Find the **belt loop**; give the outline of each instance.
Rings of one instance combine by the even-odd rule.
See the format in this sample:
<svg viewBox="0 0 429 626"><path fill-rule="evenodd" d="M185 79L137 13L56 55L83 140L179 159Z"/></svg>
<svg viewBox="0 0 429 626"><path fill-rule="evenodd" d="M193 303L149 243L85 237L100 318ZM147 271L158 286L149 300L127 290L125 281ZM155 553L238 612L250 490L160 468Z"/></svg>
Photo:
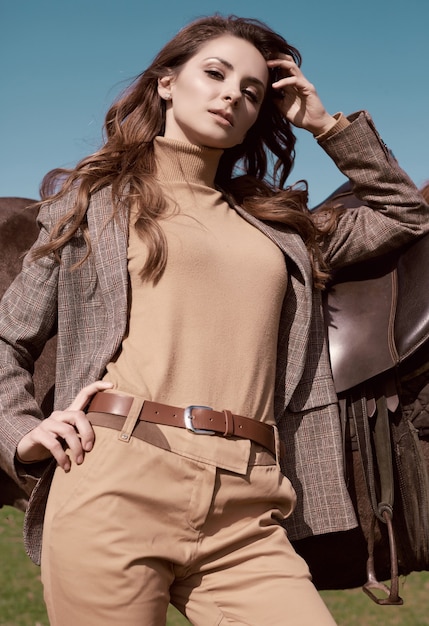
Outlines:
<svg viewBox="0 0 429 626"><path fill-rule="evenodd" d="M281 471L281 463L280 465L281 457L281 452L283 447L283 443L280 439L279 433L277 425L273 425L274 434L275 450L276 464L279 471Z"/></svg>
<svg viewBox="0 0 429 626"><path fill-rule="evenodd" d="M225 430L223 434L224 437L229 436L233 434L233 431L234 421L232 412L228 410L224 410L222 411L225 417Z"/></svg>
<svg viewBox="0 0 429 626"><path fill-rule="evenodd" d="M138 397L134 397L132 404L122 428L118 436L119 440L125 443L129 442L133 431L137 422L139 418L144 401L143 399Z"/></svg>

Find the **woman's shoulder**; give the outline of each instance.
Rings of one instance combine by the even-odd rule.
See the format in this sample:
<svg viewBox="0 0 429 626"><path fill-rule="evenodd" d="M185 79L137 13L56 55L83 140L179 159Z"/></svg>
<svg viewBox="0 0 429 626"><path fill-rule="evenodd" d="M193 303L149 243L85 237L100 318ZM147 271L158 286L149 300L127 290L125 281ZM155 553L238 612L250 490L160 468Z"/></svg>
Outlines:
<svg viewBox="0 0 429 626"><path fill-rule="evenodd" d="M75 208L79 200L79 191L78 186L68 190L59 197L54 198L50 200L49 199L42 203L39 212L39 219L43 221L47 216L50 221L56 222L66 215L72 213ZM112 185L108 185L90 194L87 209L89 211L96 207L102 205L110 207L112 203Z"/></svg>

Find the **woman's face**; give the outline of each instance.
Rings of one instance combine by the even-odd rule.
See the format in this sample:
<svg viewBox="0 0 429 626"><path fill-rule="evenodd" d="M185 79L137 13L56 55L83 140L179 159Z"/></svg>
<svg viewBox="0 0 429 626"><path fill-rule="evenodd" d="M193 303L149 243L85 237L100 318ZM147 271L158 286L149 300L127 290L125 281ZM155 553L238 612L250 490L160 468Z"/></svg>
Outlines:
<svg viewBox="0 0 429 626"><path fill-rule="evenodd" d="M233 36L227 35L208 41L176 74L160 78L158 89L161 97L167 98L165 137L191 143L196 145L223 149L230 148L242 142L247 132L257 119L267 86L268 72L266 61L258 50L249 42Z"/></svg>

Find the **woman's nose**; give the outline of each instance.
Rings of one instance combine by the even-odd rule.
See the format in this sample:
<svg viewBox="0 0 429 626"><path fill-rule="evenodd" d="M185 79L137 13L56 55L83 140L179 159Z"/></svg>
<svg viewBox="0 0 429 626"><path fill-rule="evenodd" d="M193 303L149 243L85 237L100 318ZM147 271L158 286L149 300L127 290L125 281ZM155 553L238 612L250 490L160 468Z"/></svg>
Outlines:
<svg viewBox="0 0 429 626"><path fill-rule="evenodd" d="M237 106L241 98L242 93L238 90L233 89L229 89L224 95L223 98L226 102L230 103L233 107Z"/></svg>

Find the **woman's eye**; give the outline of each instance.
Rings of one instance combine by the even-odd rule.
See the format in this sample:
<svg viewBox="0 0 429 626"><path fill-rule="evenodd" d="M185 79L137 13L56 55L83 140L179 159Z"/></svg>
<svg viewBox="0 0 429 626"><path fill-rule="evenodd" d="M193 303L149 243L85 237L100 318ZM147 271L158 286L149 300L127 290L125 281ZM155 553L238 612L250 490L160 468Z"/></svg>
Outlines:
<svg viewBox="0 0 429 626"><path fill-rule="evenodd" d="M259 102L259 96L253 91L249 89L244 89L243 92L245 95L247 97L253 102L256 104Z"/></svg>
<svg viewBox="0 0 429 626"><path fill-rule="evenodd" d="M206 72L210 77L211 77L215 79L222 80L223 78L223 73L218 70L212 69L206 70Z"/></svg>

